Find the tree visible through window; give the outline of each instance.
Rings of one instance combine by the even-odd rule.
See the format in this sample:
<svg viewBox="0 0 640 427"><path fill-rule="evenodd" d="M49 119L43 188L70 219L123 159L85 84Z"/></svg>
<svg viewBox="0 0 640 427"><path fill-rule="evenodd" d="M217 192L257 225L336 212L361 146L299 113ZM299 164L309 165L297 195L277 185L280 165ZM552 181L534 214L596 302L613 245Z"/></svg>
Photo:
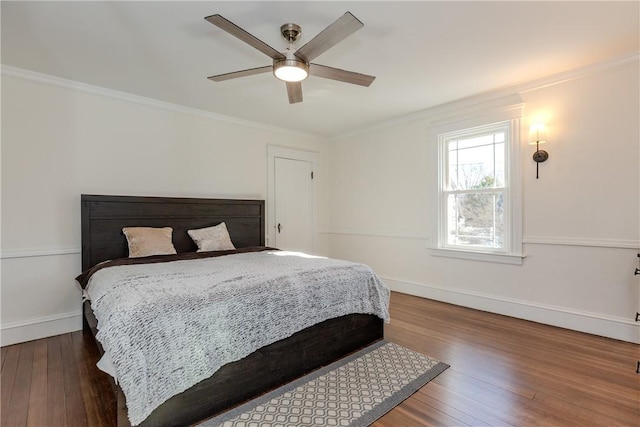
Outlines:
<svg viewBox="0 0 640 427"><path fill-rule="evenodd" d="M442 228L441 247L468 249L492 252L504 252L507 239L507 217L504 210L508 195L506 188L507 152L509 133L509 123L500 123L451 133L440 136L441 151L441 186L440 197Z"/></svg>

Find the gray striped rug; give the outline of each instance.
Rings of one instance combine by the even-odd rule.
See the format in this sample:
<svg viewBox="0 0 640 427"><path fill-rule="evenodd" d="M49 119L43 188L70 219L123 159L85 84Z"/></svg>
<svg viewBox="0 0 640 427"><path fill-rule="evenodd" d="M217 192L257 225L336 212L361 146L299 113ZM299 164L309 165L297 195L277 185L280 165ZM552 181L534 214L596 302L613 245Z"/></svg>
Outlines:
<svg viewBox="0 0 640 427"><path fill-rule="evenodd" d="M309 426L368 426L449 367L449 365L396 344L384 341L380 341L356 353L309 374L205 422L197 427L212 427L216 426L233 427Z"/></svg>

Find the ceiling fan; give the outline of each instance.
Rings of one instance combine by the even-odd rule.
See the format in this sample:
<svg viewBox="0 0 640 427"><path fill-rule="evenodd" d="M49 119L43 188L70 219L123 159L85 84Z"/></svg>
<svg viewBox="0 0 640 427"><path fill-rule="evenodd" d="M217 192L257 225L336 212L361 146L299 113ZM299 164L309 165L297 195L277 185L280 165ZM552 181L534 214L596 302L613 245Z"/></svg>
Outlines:
<svg viewBox="0 0 640 427"><path fill-rule="evenodd" d="M312 63L311 61L342 40L364 26L362 22L353 16L350 12L346 13L297 50L293 46L301 34L301 27L296 24L289 23L282 25L280 30L282 35L290 44L285 53L281 53L238 26L218 14L212 15L204 18L209 22L260 51L273 59L273 65L254 68L212 76L207 78L216 82L272 71L277 78L286 82L287 91L290 104L302 102L302 81L311 75L368 87L376 77L359 73Z"/></svg>

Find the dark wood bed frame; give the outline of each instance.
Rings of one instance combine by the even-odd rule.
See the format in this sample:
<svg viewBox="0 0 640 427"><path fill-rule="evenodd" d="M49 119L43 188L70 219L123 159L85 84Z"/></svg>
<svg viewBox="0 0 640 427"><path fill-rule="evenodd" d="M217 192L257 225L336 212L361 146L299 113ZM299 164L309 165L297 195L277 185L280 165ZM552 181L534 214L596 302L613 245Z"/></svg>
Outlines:
<svg viewBox="0 0 640 427"><path fill-rule="evenodd" d="M212 376L170 399L154 410L140 426L176 426L191 425L255 397L383 338L383 320L374 315L352 314L320 323L297 333L288 338L263 347L242 360L225 365ZM196 251L196 246L186 232L189 229L211 226L225 221L234 245L239 248L265 245L265 205L263 200L249 200L81 195L82 246L82 267L83 271L102 261L128 256L128 247L121 228L129 226L173 227L173 242L178 253ZM123 392L110 377L117 400L118 426L130 426ZM84 330L90 330L95 340L97 322L89 303L84 302ZM96 340L100 354L104 352L100 343Z"/></svg>

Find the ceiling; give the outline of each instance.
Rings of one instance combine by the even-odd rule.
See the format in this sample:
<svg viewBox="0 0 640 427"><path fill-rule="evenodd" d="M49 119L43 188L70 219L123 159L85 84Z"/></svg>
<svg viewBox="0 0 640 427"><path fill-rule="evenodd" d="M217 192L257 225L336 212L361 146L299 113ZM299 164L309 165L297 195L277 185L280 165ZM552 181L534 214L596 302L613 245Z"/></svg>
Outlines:
<svg viewBox="0 0 640 427"><path fill-rule="evenodd" d="M527 2L389 1L317 2L217 1L61 2L1 1L1 54L2 64L259 123L330 137L451 101L633 53L639 51L640 2ZM287 44L278 32L281 25L290 21L303 27L299 47L347 11L352 12L365 26L315 59L316 63L378 76L371 86L367 88L312 76L303 82L304 103L289 104L284 83L268 73L215 83L208 80L207 76L272 64L270 58L202 19L206 16L218 13L278 50L284 50Z"/></svg>

